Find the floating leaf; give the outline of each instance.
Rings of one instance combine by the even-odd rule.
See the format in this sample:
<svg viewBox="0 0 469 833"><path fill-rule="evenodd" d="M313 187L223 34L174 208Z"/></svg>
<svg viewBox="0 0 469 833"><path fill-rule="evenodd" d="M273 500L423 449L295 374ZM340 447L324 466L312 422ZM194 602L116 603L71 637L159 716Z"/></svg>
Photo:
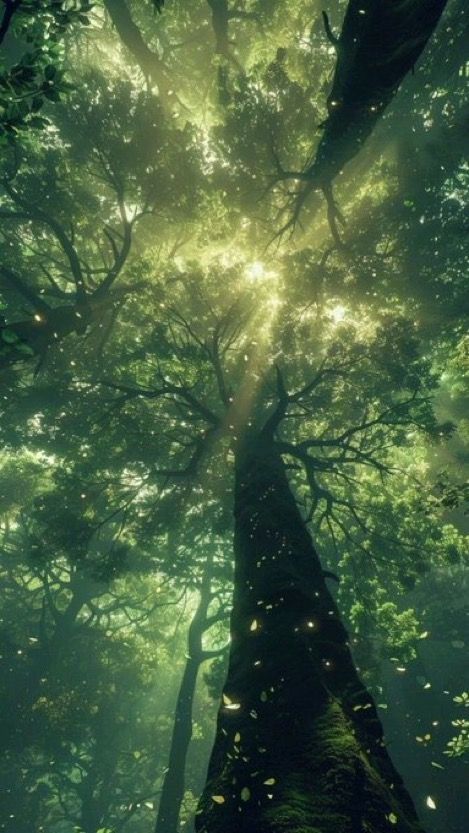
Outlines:
<svg viewBox="0 0 469 833"><path fill-rule="evenodd" d="M397 816L393 813L390 813L387 818L388 818L389 822L394 825L395 824L397 824L398 820Z"/></svg>
<svg viewBox="0 0 469 833"><path fill-rule="evenodd" d="M258 628L258 623L256 619L254 619L251 624L250 627L250 631L253 632L257 630Z"/></svg>
<svg viewBox="0 0 469 833"><path fill-rule="evenodd" d="M238 703L234 703L230 697L226 694L224 692L222 696L223 704L227 710L237 710L241 708L241 705Z"/></svg>
<svg viewBox="0 0 469 833"><path fill-rule="evenodd" d="M250 799L251 793L249 788L247 787L243 787L241 791L241 800L246 802Z"/></svg>
<svg viewBox="0 0 469 833"><path fill-rule="evenodd" d="M225 799L223 795L212 795L211 797L213 802L214 802L217 804L221 804L225 803Z"/></svg>
<svg viewBox="0 0 469 833"><path fill-rule="evenodd" d="M438 809L437 808L435 801L431 796L427 796L426 801L426 806L431 809L434 810Z"/></svg>
<svg viewBox="0 0 469 833"><path fill-rule="evenodd" d="M266 785L272 785L276 783L276 779L274 778L270 778L262 782Z"/></svg>

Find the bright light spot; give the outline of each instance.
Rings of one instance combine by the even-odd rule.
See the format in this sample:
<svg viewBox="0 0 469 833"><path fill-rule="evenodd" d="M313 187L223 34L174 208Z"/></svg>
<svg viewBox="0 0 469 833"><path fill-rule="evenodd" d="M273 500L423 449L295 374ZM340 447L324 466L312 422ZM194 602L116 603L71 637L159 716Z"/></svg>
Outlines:
<svg viewBox="0 0 469 833"><path fill-rule="evenodd" d="M265 269L264 264L258 261L255 261L246 268L247 277L254 281L262 279L265 275Z"/></svg>
<svg viewBox="0 0 469 833"><path fill-rule="evenodd" d="M346 313L346 309L343 305L338 305L331 310L330 315L334 323L337 324L344 320Z"/></svg>
<svg viewBox="0 0 469 833"><path fill-rule="evenodd" d="M270 297L268 301L268 305L273 311L277 311L280 306L282 305L282 301L281 300L278 296L274 295Z"/></svg>

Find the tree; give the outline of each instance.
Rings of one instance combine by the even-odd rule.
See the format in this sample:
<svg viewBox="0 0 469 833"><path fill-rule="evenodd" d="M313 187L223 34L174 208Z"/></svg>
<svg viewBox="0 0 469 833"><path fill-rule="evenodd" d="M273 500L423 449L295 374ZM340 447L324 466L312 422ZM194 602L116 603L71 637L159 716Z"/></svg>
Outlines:
<svg viewBox="0 0 469 833"><path fill-rule="evenodd" d="M180 161L179 197L182 214L186 216L188 194L195 185L195 157L190 153L190 136L161 123L161 111L157 102L143 93L133 102L131 87L124 83L107 90L103 77L88 78L89 90L94 90L95 102L83 113L74 99L67 113L62 110L64 135L73 143L75 169L71 168L59 142L50 141L45 153L42 147L15 160L3 179L3 201L0 213L4 223L2 235L9 257L1 270L4 286L33 310L29 319L4 324L1 329L2 344L1 361L4 367L29 358L38 358L41 364L50 348L72 333L84 335L92 325L101 330L101 350L113 320L129 294L138 290L138 285L116 285L129 260L137 224L162 210L166 199L174 199L177 183L166 175L157 154L184 154ZM106 138L116 123L126 134L124 143L121 134L112 145ZM87 181L77 179L84 158L89 160ZM133 150L133 142L138 144L138 153ZM97 216L90 216L90 204ZM50 208L53 188L54 208ZM96 120L100 125L99 133L95 129Z"/></svg>
<svg viewBox="0 0 469 833"><path fill-rule="evenodd" d="M296 222L305 199L314 188L322 188L328 201L331 224L342 215L336 209L332 195L332 183L347 162L357 154L394 96L402 81L415 64L440 18L447 0L430 0L391 7L386 3L364 3L359 0L351 0L348 4L340 36L336 37L332 31L327 14L323 12L326 35L338 54L332 85L327 102L329 115L321 127L323 131L313 162L295 177L305 182L296 201L292 223ZM290 179L293 175L286 172L281 175Z"/></svg>
<svg viewBox="0 0 469 833"><path fill-rule="evenodd" d="M199 744L201 688L195 687L200 658L224 644L221 626L202 643L202 630L214 614L203 577L208 552L215 552L211 582L224 597L227 592L229 517L234 506L236 571L230 662L209 775L197 816L198 830L317 828L317 806L328 827L419 830L414 808L388 753L371 688L374 684L366 661L362 681L347 644L357 638L403 654L415 650L419 617L405 606L404 593L453 557L449 531L438 546L429 545L447 509L435 505L426 516L424 494L434 487L440 462L458 450L459 406L449 407L448 382L465 355L460 320L463 250L457 242L460 224L462 89L441 55L435 75L417 72L414 91L396 99L376 133L362 131L359 112L344 125L360 141L347 145L327 121L321 153L332 166L338 145L354 156L353 175L337 181L337 199L354 222L339 236L336 207L329 189L329 228L313 196L308 210L314 221L301 238L279 240L279 250L263 250L278 228L288 182L297 158L315 158L310 125L321 122L331 73L344 67L305 0L290 4L251 2L243 22L237 4L210 6L223 17L226 54L214 54L209 4L172 2L160 18L151 14L151 5L118 4L127 30L157 56L176 96L169 107L156 78L145 79L117 40L118 20L99 12L69 56L71 80L83 93L70 95L70 107L54 106L45 142L15 145L5 161L1 211L5 213L7 333L36 315L42 299L53 312L64 306L75 314L80 297L92 311L80 339L63 337L31 376L19 358L43 354L32 337L3 339L8 392L2 402L2 436L9 454L25 447L36 462L43 455L70 467L77 511L57 513L64 559L74 558L81 535L105 508L101 482L118 518L125 514L130 554L139 555L107 608L95 615L99 646L108 615L119 628L128 589L147 568L170 583L184 624L200 608L190 632L197 656L179 662L183 683L171 748L169 706L161 710L167 749L150 760L149 741L138 746L131 765L122 753L127 740L110 737L127 701L101 697L96 721L86 714L87 742L79 741L77 727L51 802L38 800L44 823L120 826L141 833L145 824L141 785L153 764L150 804L161 790L160 821L190 825L191 792L199 789L192 758ZM451 146L440 169L413 182L413 166L406 163L398 116L411 110L420 150L429 140ZM126 223L145 209L122 267L99 308L94 302L126 239ZM368 48L379 24L374 11L364 24L364 51L351 61L357 75L372 65ZM151 637L145 624L142 651L163 650L170 655L163 667L172 680L170 636ZM68 671L94 667L71 643L61 657ZM85 548L97 570L114 564L90 537ZM399 60L391 66L393 94L409 66ZM427 27L419 24L418 52L440 13L436 7ZM362 24L350 3L342 34ZM98 664L97 678L105 687L113 675ZM119 651L103 651L116 675ZM54 604L60 615L68 610L69 592ZM121 807L118 789L128 796L133 784L135 800ZM337 775L334 800L323 771ZM433 302L440 290L449 303L443 312ZM385 600L386 582L400 594L396 601ZM398 13L413 16L418 6L406 4ZM378 67L363 93L382 79ZM164 778L161 761L169 751L170 767ZM142 680L134 669L129 694ZM84 469L89 488L77 490ZM392 53L392 30L382 35ZM465 557L457 536L456 561ZM23 620L32 608L26 593ZM136 622L131 646L141 637ZM208 60L199 60L208 39ZM68 820L56 807L65 801ZM51 732L57 743L60 720Z"/></svg>
<svg viewBox="0 0 469 833"><path fill-rule="evenodd" d="M362 465L376 467L383 475L392 470L392 464L380 459L380 450L411 423L435 434L451 430L435 423L424 388L433 384L429 368L419 360L416 346L397 322L378 331L369 344L346 344L350 329L329 350L308 385L289 395L278 370L277 408L265 419L265 395L255 389L236 391L233 378L233 352L243 340L238 315L230 308L209 326L209 335L204 338L195 322L189 323L185 311L169 310L167 337L158 327L159 359L156 369L157 387L141 387L115 382L105 383L120 394L116 402L121 408L138 398L155 402L162 422L173 425L169 414L183 411L186 426L201 423L197 433L179 434L181 464L168 462L155 473L169 481L201 472L217 438L227 434L236 458L235 513L235 592L230 669L219 719L217 739L198 823L198 829L224 829L234 823L267 827L281 814L286 826L296 814L288 788L292 776L299 795L313 796L327 815L321 780L316 797L308 775L312 766L303 755L296 776L293 762L299 748L312 749L319 773L337 759L344 779L344 801L337 812L344 817L358 783L364 787L359 811L384 830L395 822L403 829L419 829L406 791L385 794L389 784L400 782L386 751L380 725L371 697L358 679L349 651L348 638L287 481L282 454L304 467L311 497L311 513L318 512L333 530L343 528L342 508L364 526L354 502L335 496L333 482L353 477L353 469ZM334 438L327 431L331 402L338 406L332 390L356 394L357 384L364 384L369 399L359 420L360 407L347 398L339 406L352 422ZM323 727L325 748L331 719L351 739L342 759L336 746L321 757L317 724ZM182 381L176 361L199 356L208 368L194 385ZM275 437L282 422L296 406L300 438L306 428L307 438L295 442ZM267 742L286 726L293 745L290 759L284 741ZM278 803L269 804L268 796L277 790L263 790L262 778L270 784L278 783ZM358 761L371 754L365 770L346 763L356 755ZM303 824L314 823L313 805L308 806ZM212 396L217 396L227 416L218 415ZM169 427L168 438L173 446L177 434ZM182 279L188 304L190 284ZM321 426L319 435L311 436L314 423ZM273 343L281 344L282 329ZM342 744L340 734L333 743ZM169 378L178 375L177 385Z"/></svg>
<svg viewBox="0 0 469 833"><path fill-rule="evenodd" d="M158 808L158 815L156 825L156 833L170 832L177 829L184 795L186 765L188 752L193 730L193 704L195 696L197 679L200 667L205 661L221 656L225 651L225 646L209 650L203 648L203 635L227 616L223 598L213 589L213 554L209 551L201 578L198 604L189 626L187 642L186 663L178 694L174 717L174 723L167 771L164 776ZM209 608L214 599L218 599L218 609L209 615Z"/></svg>

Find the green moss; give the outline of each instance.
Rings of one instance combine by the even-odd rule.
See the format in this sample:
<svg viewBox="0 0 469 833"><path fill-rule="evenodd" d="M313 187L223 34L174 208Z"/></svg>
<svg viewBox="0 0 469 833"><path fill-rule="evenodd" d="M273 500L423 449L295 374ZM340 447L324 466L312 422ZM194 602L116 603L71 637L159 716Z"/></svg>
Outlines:
<svg viewBox="0 0 469 833"><path fill-rule="evenodd" d="M262 830L271 833L353 833L395 831L410 831L415 829L404 820L402 810L395 801L391 790L385 785L360 747L350 722L337 701L331 701L323 715L314 722L312 732L305 745L304 753L309 765L304 760L296 772L286 773L275 802L264 814ZM402 822L396 826L390 823L388 817L391 812Z"/></svg>

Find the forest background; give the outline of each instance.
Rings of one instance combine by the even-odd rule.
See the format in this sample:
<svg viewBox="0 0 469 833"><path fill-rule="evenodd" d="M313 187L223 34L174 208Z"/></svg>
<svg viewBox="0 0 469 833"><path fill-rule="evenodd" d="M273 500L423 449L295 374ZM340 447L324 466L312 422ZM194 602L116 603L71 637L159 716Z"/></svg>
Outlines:
<svg viewBox="0 0 469 833"><path fill-rule="evenodd" d="M141 833L191 830L208 762L228 659L233 566L233 466L239 437L277 413L278 443L298 505L316 543L328 583L349 630L356 664L377 705L388 747L428 833L462 833L469 810L466 786L469 749L467 478L469 432L468 401L466 145L469 23L464 1L449 0L431 39L387 102L371 77L363 90L369 121L353 136L353 153L334 142L339 34L348 3L337 1L324 17L322 5L310 0L155 1L3 0L0 28L0 181L1 301L0 606L2 789L0 829L6 833Z"/></svg>

